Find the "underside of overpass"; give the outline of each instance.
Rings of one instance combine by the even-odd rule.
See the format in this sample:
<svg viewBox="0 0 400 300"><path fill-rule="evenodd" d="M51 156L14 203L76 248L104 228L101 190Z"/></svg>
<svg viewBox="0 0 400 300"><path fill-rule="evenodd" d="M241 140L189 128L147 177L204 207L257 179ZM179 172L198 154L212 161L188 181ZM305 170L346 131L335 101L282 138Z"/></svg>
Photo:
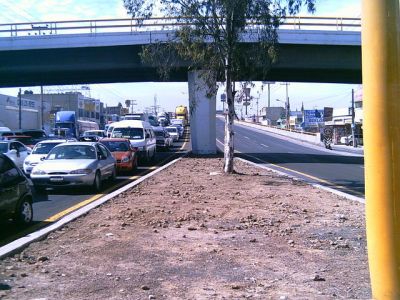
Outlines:
<svg viewBox="0 0 400 300"><path fill-rule="evenodd" d="M126 45L121 46L87 47L48 49L0 51L0 87L15 87L45 85L79 84L127 82L137 82L162 81L155 68L142 64L139 56L141 45ZM355 83L361 83L361 46L322 45L281 44L278 62L274 64L269 72L263 77L261 72L253 76L252 80L299 82ZM171 72L168 82L186 82L188 78L188 67L183 65ZM240 80L247 80L250 78L240 78Z"/></svg>

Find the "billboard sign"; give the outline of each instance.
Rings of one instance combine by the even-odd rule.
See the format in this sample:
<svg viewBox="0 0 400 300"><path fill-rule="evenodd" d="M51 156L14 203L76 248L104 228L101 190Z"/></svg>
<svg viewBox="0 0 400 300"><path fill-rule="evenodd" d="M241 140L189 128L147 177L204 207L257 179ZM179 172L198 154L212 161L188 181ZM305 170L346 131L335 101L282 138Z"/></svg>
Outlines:
<svg viewBox="0 0 400 300"><path fill-rule="evenodd" d="M319 110L315 109L313 110L304 110L304 127L316 127L320 124L322 125L324 122L324 110Z"/></svg>

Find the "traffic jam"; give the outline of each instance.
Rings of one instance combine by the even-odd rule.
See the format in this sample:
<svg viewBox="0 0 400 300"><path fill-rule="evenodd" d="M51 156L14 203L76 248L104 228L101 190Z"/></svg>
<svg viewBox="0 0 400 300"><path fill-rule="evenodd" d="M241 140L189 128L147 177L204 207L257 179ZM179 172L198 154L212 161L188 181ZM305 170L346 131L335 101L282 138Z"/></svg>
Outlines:
<svg viewBox="0 0 400 300"><path fill-rule="evenodd" d="M142 169L155 164L161 159L175 155L177 147L183 148L186 142L188 120L186 106L182 108L184 116L172 117L166 113L155 115L145 113L133 113L122 116L120 120L107 124L104 129L100 130L95 122L80 120L76 118L74 111L58 111L55 116L55 126L49 135L43 130L13 130L0 126L0 222L11 222L21 228L26 227L32 223L34 214L33 205L35 198L50 194L54 191L84 190L91 195L100 193L114 186L117 188L116 179L121 178L134 179L141 173L138 169Z"/></svg>

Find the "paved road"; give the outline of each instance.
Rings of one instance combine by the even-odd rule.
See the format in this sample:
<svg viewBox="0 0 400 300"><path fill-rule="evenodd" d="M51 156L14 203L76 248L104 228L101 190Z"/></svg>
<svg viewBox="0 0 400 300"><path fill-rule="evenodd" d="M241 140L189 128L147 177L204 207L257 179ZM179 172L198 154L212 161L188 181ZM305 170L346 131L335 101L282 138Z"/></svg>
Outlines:
<svg viewBox="0 0 400 300"><path fill-rule="evenodd" d="M141 177L181 155L190 149L189 136L189 132L186 130L184 138L174 144L169 151L158 151L155 162L147 165L142 165L132 174L118 174L116 182L105 182L101 193L97 194L93 193L90 188L86 188L48 190L44 193L38 193L34 191L34 201L33 205L34 217L34 221L32 226L23 230L15 228L12 223L0 224L0 246L10 242L15 239L48 225L65 215L99 198L104 194L106 194Z"/></svg>
<svg viewBox="0 0 400 300"><path fill-rule="evenodd" d="M272 168L304 179L312 183L316 183L330 187L355 196L364 197L364 162L363 157L341 154L317 146L307 145L303 143L287 139L281 139L260 130L240 125L234 125L235 139L235 150L238 150L237 156L250 160L256 163L266 165ZM217 145L221 150L224 137L224 122L222 118L217 118Z"/></svg>

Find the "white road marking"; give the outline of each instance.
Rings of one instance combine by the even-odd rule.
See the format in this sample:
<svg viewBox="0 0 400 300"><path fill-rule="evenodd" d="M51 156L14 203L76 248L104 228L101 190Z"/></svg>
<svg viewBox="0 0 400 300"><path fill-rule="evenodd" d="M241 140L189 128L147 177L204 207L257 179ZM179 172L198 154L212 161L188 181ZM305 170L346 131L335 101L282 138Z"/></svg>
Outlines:
<svg viewBox="0 0 400 300"><path fill-rule="evenodd" d="M260 145L264 147L268 148L270 147L266 145L261 143Z"/></svg>
<svg viewBox="0 0 400 300"><path fill-rule="evenodd" d="M250 140L250 138L246 136L243 137L247 139Z"/></svg>

